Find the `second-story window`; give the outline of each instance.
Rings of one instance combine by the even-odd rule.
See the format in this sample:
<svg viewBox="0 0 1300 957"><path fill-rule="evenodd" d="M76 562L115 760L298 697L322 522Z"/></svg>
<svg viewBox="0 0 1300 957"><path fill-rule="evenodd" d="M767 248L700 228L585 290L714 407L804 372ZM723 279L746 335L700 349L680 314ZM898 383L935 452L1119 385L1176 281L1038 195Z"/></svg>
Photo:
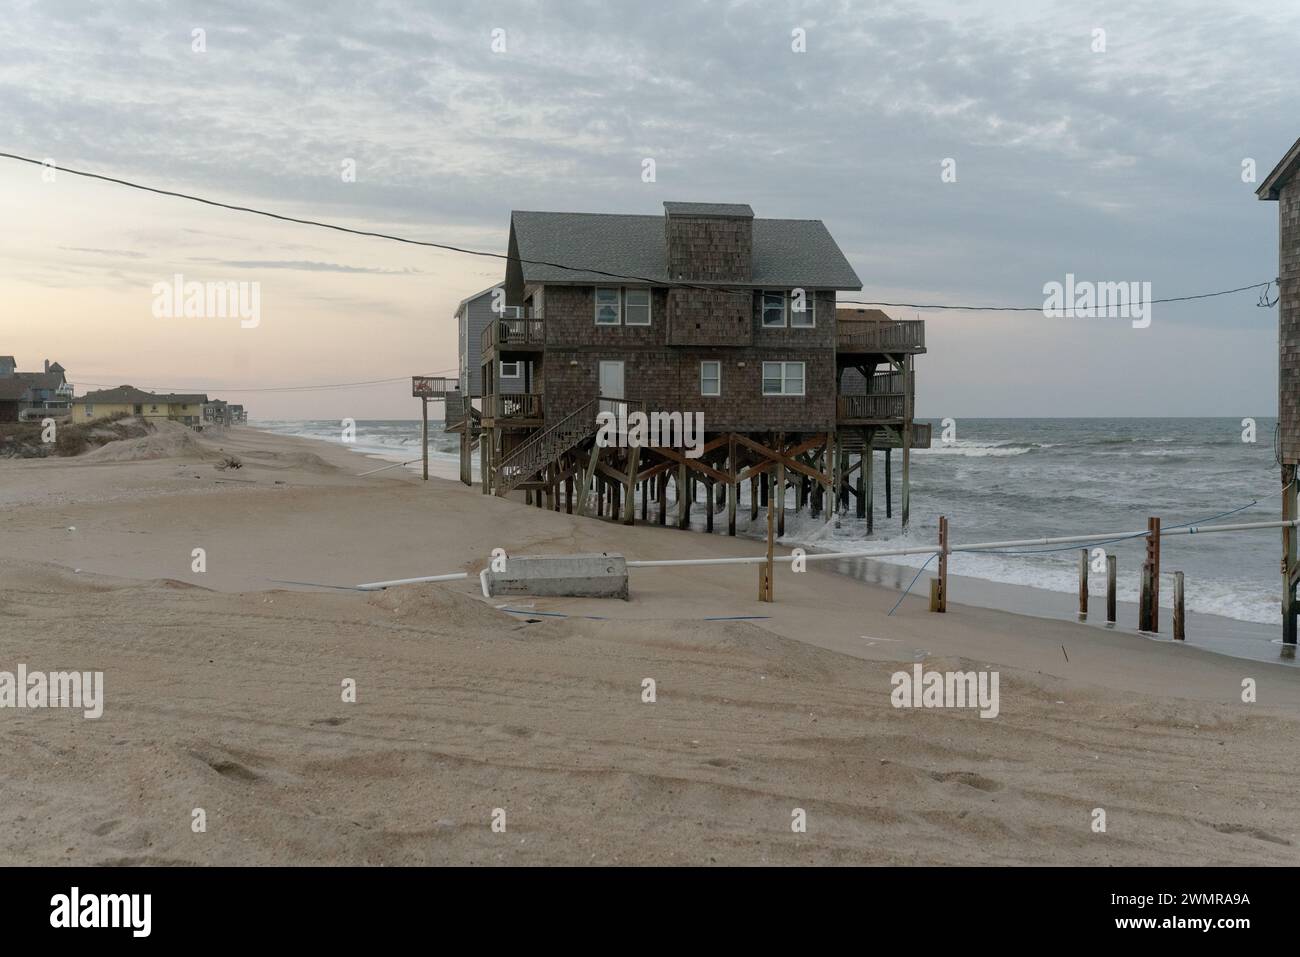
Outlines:
<svg viewBox="0 0 1300 957"><path fill-rule="evenodd" d="M797 289L792 292L790 308L790 327L810 328L815 326L815 292L811 290Z"/></svg>
<svg viewBox="0 0 1300 957"><path fill-rule="evenodd" d="M620 288L597 287L595 291L595 322L599 325L618 325L620 321Z"/></svg>
<svg viewBox="0 0 1300 957"><path fill-rule="evenodd" d="M625 316L624 321L626 325L647 326L651 324L651 294L649 289L642 289L630 288L625 290Z"/></svg>
<svg viewBox="0 0 1300 957"><path fill-rule="evenodd" d="M762 326L766 328L782 327L786 326L785 295L783 291L763 291L762 296Z"/></svg>
<svg viewBox="0 0 1300 957"><path fill-rule="evenodd" d="M517 378L520 376L519 361L512 362L502 361L500 364L500 378Z"/></svg>
<svg viewBox="0 0 1300 957"><path fill-rule="evenodd" d="M701 361L700 368L701 396L721 396L721 361Z"/></svg>

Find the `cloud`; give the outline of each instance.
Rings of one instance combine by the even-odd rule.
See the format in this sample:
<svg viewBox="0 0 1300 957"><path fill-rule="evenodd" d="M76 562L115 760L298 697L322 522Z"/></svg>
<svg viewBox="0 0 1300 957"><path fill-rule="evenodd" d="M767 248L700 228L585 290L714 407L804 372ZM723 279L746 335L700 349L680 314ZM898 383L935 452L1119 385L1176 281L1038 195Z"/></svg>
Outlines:
<svg viewBox="0 0 1300 957"><path fill-rule="evenodd" d="M501 2L490 6L374 1L362 18L348 5L322 4L307 18L288 0L238 0L182 14L145 0L25 6L0 35L0 125L12 150L245 205L503 252L510 208L658 213L664 199L749 201L760 216L823 218L865 282L863 299L1033 304L1045 282L1075 275L1152 282L1158 296L1197 293L1267 278L1276 272L1276 211L1256 202L1239 169L1248 156L1265 172L1299 134L1291 107L1300 12L1277 5L1236 13L1207 0L1179 4L1178 13L1126 3L947 2L859 4L831 1L776 5L665 0L652 4ZM307 226L240 233L238 214L137 197L137 208L169 217L140 243L230 268L401 275L413 268L347 265ZM1184 362L1210 366L1222 359L1203 332L1228 326L1251 330L1274 319L1245 300L1173 307ZM936 348L928 358L948 389L977 395L983 383ZM1072 362L1064 337L1046 338L1020 361L1048 369ZM437 295L452 303L483 284L465 259ZM1190 380L1167 401L1198 400L1203 390ZM389 254L378 240L360 240L371 263ZM1095 370L1099 383L1128 379L1122 368ZM956 159L957 182L940 182L943 159ZM1260 364L1260 396L1267 397L1273 359ZM807 30L807 53L790 50L795 27ZM207 52L190 49L194 27L207 30ZM640 181L644 158L656 159L657 182ZM506 52L491 52L492 29L505 29ZM1106 30L1106 52L1092 51L1093 30ZM0 180L25 175L0 163ZM341 175L355 161L355 183Z"/></svg>
<svg viewBox="0 0 1300 957"><path fill-rule="evenodd" d="M206 258L191 258L192 262L223 266L234 269L247 269L251 270L266 269L381 275L393 276L398 275L417 275L424 271L408 267L400 269L354 266L337 263L299 260L237 260Z"/></svg>

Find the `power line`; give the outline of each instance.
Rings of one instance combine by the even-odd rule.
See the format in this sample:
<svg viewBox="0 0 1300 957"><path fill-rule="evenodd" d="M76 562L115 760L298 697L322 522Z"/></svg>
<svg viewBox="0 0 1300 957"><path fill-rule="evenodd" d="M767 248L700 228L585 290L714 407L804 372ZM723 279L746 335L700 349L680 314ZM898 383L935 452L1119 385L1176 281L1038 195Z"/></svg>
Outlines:
<svg viewBox="0 0 1300 957"><path fill-rule="evenodd" d="M328 384L246 388L210 385L202 387L215 392L244 393L281 393L329 390L371 385L393 383L401 381L410 381L411 375L380 379ZM151 386L152 391L165 392L182 392L194 386L182 387L171 387ZM78 384L114 388L119 385L77 379ZM448 369L439 372L451 372L456 370Z"/></svg>
<svg viewBox="0 0 1300 957"><path fill-rule="evenodd" d="M64 167L54 167L60 172L233 211L248 213L285 222L327 229L349 234L444 250L474 256L501 259L522 264L547 266L573 272L658 285L663 283L663 279L620 273L544 260L525 259L521 257L384 233L357 229L330 223L288 216L256 208L226 203L190 194L167 190L111 176ZM931 310L998 312L1042 312L1043 306L991 306L924 304L837 299L837 303ZM1231 289L1201 294L1150 300L1130 305L1140 306L1213 298L1268 287L1271 282L1260 282ZM751 297L752 293L676 280L674 286L712 292L720 292ZM6 152L0 152L0 157L43 167L44 161Z"/></svg>

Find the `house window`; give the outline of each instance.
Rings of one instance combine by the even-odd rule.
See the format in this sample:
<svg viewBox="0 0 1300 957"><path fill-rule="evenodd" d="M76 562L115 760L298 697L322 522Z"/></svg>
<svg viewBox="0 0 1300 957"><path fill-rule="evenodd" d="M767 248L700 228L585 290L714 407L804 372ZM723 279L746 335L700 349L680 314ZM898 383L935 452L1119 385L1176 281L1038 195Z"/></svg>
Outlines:
<svg viewBox="0 0 1300 957"><path fill-rule="evenodd" d="M597 287L595 291L595 322L599 325L616 325L620 323L620 288Z"/></svg>
<svg viewBox="0 0 1300 957"><path fill-rule="evenodd" d="M520 375L520 362L516 361L508 362L503 360L500 364L500 376L503 378L518 378Z"/></svg>
<svg viewBox="0 0 1300 957"><path fill-rule="evenodd" d="M721 392L721 363L717 361L702 361L700 365L700 387L702 396L719 396Z"/></svg>
<svg viewBox="0 0 1300 957"><path fill-rule="evenodd" d="M766 328L784 327L786 323L785 302L785 293L780 291L763 291L762 296L762 326Z"/></svg>
<svg viewBox="0 0 1300 957"><path fill-rule="evenodd" d="M810 328L815 326L815 291L796 289L791 296L790 327Z"/></svg>
<svg viewBox="0 0 1300 957"><path fill-rule="evenodd" d="M647 326L651 324L651 293L649 289L625 289L625 316L624 321L626 325Z"/></svg>
<svg viewBox="0 0 1300 957"><path fill-rule="evenodd" d="M805 362L763 362L762 394L766 395L781 396L804 396Z"/></svg>
<svg viewBox="0 0 1300 957"><path fill-rule="evenodd" d="M86 417L93 417L94 411L94 405L89 403L85 404L85 413Z"/></svg>

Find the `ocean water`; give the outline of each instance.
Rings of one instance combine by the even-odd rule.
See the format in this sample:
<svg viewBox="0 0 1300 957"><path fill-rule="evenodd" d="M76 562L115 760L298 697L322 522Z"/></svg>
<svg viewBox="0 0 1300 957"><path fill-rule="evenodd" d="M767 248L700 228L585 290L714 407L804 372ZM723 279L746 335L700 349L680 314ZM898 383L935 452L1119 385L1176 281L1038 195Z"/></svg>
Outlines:
<svg viewBox="0 0 1300 957"><path fill-rule="evenodd" d="M883 457L877 453L874 535L850 513L833 525L804 513L788 515L784 544L813 544L839 551L877 549L887 542L923 545L937 541L938 516L946 515L954 544L1144 529L1148 515L1160 516L1164 526L1205 521L1232 511L1223 522L1268 521L1280 518L1280 486L1273 445L1275 418L1256 418L1256 442L1244 442L1241 417L1145 419L959 419L953 444L941 444L942 424L933 420L934 448L912 453L911 527L905 536L900 529L901 453L894 452L894 517L885 519ZM1280 532L1271 530L1164 538L1161 570L1185 572L1187 611L1271 626L1280 624L1279 580ZM950 574L1071 594L1077 593L1078 546L1054 549L1028 548L1000 554L952 554ZM353 450L378 460L407 461L420 456L420 425L417 420L357 421ZM1137 601L1137 575L1144 547L1138 539L1100 546L1118 557L1118 599ZM442 421L430 421L431 474L457 478L459 435L444 433ZM335 421L261 421L252 424L269 431L341 443L340 423ZM738 509L738 534L766 535L764 517L750 533L747 508ZM890 563L920 568L926 556L889 558ZM1104 575L1091 575L1091 593L1104 595ZM1162 604L1170 605L1171 586L1162 587Z"/></svg>

